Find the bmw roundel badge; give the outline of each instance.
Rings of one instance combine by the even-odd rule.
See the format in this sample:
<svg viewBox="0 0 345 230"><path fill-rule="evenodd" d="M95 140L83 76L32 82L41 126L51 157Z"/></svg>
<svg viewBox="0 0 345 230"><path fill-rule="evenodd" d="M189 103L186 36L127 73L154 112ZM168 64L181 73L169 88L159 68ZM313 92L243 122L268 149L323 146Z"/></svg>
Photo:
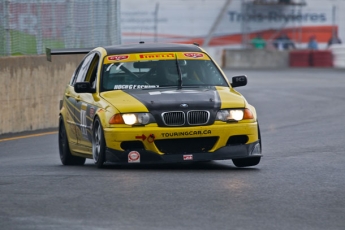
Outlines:
<svg viewBox="0 0 345 230"><path fill-rule="evenodd" d="M187 106L189 105L184 103L179 105L181 106L179 107L185 108L189 107Z"/></svg>

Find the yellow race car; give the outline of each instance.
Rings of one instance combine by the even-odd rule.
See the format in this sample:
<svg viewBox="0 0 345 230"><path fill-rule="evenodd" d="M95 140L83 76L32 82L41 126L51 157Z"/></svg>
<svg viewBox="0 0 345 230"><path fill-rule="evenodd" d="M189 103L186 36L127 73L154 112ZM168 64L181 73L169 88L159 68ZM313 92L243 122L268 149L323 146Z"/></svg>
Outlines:
<svg viewBox="0 0 345 230"><path fill-rule="evenodd" d="M235 76L230 83L221 69L203 49L196 44L146 44L142 42L137 44L109 46L92 49L79 49L47 50L47 58L59 54L76 54L85 53L85 57L77 68L65 90L60 106L59 127L59 151L62 165L83 165L86 158L92 158L98 168L109 162L132 164L162 162L175 163L232 159L235 166L244 167L258 165L262 156L260 131L256 111L235 88L247 84L247 76Z"/></svg>

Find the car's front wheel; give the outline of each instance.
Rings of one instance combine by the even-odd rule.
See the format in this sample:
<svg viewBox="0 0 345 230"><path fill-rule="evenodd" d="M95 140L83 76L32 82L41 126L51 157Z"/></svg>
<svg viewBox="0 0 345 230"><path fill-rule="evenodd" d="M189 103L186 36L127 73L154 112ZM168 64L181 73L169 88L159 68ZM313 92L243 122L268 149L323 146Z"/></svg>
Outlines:
<svg viewBox="0 0 345 230"><path fill-rule="evenodd" d="M59 151L60 159L63 165L84 165L86 159L82 157L73 156L70 151L66 130L64 124L62 117L60 117L59 126L58 143L59 141Z"/></svg>
<svg viewBox="0 0 345 230"><path fill-rule="evenodd" d="M94 161L97 167L100 168L104 165L105 159L105 151L106 147L105 142L103 130L101 123L98 117L97 117L94 122L93 128L92 143L92 152Z"/></svg>

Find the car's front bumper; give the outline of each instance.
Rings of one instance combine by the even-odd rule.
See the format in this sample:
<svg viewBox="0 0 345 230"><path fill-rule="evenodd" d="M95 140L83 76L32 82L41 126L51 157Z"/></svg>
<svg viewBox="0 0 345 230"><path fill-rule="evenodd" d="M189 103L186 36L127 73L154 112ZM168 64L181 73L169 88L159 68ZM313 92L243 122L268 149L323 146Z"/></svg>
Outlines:
<svg viewBox="0 0 345 230"><path fill-rule="evenodd" d="M154 152L143 149L139 149L123 151L120 151L109 148L107 148L106 153L106 161L110 162L127 163L166 163L190 162L193 161L204 161L219 160L234 159L256 157L261 157L261 144L259 139L258 141L248 144L232 146L226 146L219 149L213 152L188 153L168 154L161 155ZM136 154L139 154L139 159L135 161L131 161L129 156L132 152L136 152Z"/></svg>

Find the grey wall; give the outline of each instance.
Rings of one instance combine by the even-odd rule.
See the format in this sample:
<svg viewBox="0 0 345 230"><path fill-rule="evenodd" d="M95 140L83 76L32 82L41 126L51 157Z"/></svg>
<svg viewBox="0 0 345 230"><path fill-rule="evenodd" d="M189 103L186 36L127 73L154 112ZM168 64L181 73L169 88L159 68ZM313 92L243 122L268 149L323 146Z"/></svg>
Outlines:
<svg viewBox="0 0 345 230"><path fill-rule="evenodd" d="M0 134L9 133L57 127L58 123L59 101L62 97L65 86L69 81L75 69L83 58L83 55L71 55L67 56L53 56L53 62L47 62L45 56L28 56L0 58Z"/></svg>

